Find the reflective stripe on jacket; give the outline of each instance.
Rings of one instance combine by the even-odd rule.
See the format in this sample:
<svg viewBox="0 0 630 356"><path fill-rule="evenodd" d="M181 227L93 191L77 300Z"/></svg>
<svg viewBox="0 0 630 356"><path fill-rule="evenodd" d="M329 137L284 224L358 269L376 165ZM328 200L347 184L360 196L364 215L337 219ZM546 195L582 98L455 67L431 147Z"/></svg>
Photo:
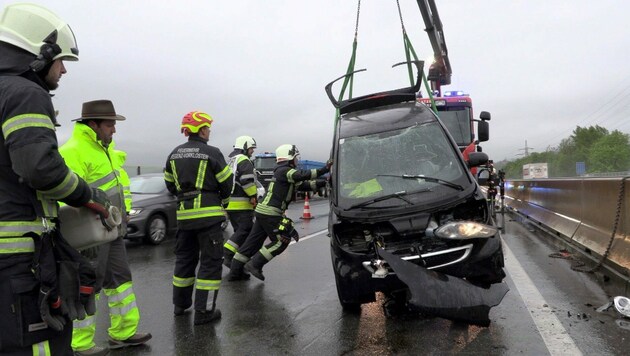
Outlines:
<svg viewBox="0 0 630 356"><path fill-rule="evenodd" d="M74 206L84 205L90 199L91 193L87 184L68 169L57 150L58 144L55 130L56 118L50 95L42 81L32 71L24 72L32 59L29 54L26 59L23 50L1 43L2 63L0 67L0 238L22 238L26 233L40 234L44 228L42 222L44 216L51 218L57 216L57 201L62 201Z"/></svg>
<svg viewBox="0 0 630 356"><path fill-rule="evenodd" d="M68 165L75 173L81 177L93 188L100 188L106 193L112 204L120 209L123 216L122 223L119 229L119 236L123 236L126 232L126 212L130 210L131 206L127 206L125 196L125 186L129 187L129 177L122 167L126 158L125 153L114 149L114 142L111 142L107 148L103 147L93 129L82 123L75 123L71 138L58 149Z"/></svg>
<svg viewBox="0 0 630 356"><path fill-rule="evenodd" d="M249 158L241 152L244 150L236 149L230 154L231 160L234 160L235 169L233 170L234 178L234 185L233 190L227 210L229 211L236 210L253 210L254 206L251 202L251 198L256 198L257 193L256 178L253 164Z"/></svg>
<svg viewBox="0 0 630 356"><path fill-rule="evenodd" d="M329 168L323 167L318 169L302 170L296 170L288 164L291 162L279 162L274 170L274 174L262 202L257 205L255 211L260 214L274 216L281 216L288 207L296 190L303 191L314 191L315 188L310 181L329 172Z"/></svg>
<svg viewBox="0 0 630 356"><path fill-rule="evenodd" d="M218 148L209 145L203 140L195 135L189 137L189 141L175 148L168 157L165 169L165 183L170 192L176 195L178 199L178 209L177 213L178 227L182 229L194 229L206 227L212 224L225 220L225 212L222 207L227 205L232 188L232 173L221 152Z"/></svg>

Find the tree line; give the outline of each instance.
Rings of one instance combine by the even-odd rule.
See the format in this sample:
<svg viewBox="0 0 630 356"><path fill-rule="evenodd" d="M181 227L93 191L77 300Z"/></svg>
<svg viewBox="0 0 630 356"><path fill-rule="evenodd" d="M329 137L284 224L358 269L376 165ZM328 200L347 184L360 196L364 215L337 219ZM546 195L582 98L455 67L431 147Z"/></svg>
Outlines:
<svg viewBox="0 0 630 356"><path fill-rule="evenodd" d="M562 140L557 147L552 147L543 152L535 152L516 160L497 162L496 166L504 171L507 179L522 179L522 166L531 163L548 163L548 177L578 177L577 168L578 162L583 162L586 174L630 171L630 135L617 130L610 132L605 128L597 126L582 127L578 126L569 137Z"/></svg>

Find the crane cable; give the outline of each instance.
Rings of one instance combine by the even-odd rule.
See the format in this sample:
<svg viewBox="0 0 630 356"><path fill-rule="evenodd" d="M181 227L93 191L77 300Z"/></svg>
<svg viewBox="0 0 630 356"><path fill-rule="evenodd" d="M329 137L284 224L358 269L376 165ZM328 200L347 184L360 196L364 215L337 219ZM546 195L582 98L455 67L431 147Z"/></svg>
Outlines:
<svg viewBox="0 0 630 356"><path fill-rule="evenodd" d="M415 61L419 60L417 55L407 34L404 23L400 6L399 1L400 0L396 0L398 11L402 29L405 52L407 63L409 77L411 86L414 86L414 81L412 68L411 63L411 55L413 55ZM437 116L437 112L438 113L433 94L428 83L428 82L423 69L422 74L422 80L425 86L427 92L430 99L432 109Z"/></svg>

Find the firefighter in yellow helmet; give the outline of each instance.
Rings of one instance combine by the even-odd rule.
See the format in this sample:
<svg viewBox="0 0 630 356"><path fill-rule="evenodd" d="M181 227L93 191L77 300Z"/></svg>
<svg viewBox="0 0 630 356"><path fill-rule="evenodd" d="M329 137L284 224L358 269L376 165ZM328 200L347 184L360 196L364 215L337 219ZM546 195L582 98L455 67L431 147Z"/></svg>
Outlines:
<svg viewBox="0 0 630 356"><path fill-rule="evenodd" d="M75 262L79 259L61 261L54 254L60 246L65 245L57 224L59 201L75 207L85 206L102 215L107 215L105 198L69 169L57 149L58 145L55 129L57 122L50 91L57 89L62 75L66 73L64 61L78 61L78 49L74 35L68 24L46 8L34 4L19 3L3 6L0 15L0 285L0 355L72 355L71 342L72 324L68 317L68 293L62 295L60 265ZM95 273L86 261L78 270L79 274ZM86 301L93 298L93 293L86 290L94 287L86 286L82 290ZM66 251L81 257L75 249ZM21 288L18 302L16 293L17 287Z"/></svg>
<svg viewBox="0 0 630 356"><path fill-rule="evenodd" d="M221 224L225 219L225 212L232 189L232 172L219 149L208 144L213 119L206 113L194 111L182 117L181 132L188 137L188 142L178 146L169 154L164 171L165 182L169 191L177 196L178 202L177 218L178 228L175 245L176 260L173 278L173 300L175 316L184 315L189 307L194 307L194 324L199 325L218 320L221 316L220 310L215 306L221 282L223 249L223 236ZM208 309L209 291L213 292L212 307ZM192 299L193 289L195 292L194 305ZM196 275L197 263L199 267Z"/></svg>
<svg viewBox="0 0 630 356"><path fill-rule="evenodd" d="M256 146L256 142L254 138L250 136L240 136L235 140L233 152L229 154L229 164L232 170L234 183L233 189L227 209L230 222L232 225L234 233L224 244L224 265L229 268L231 264L231 260L241 244L245 241L253 225L254 209L257 203L257 179L251 159L253 153Z"/></svg>
<svg viewBox="0 0 630 356"><path fill-rule="evenodd" d="M129 189L129 178L123 167L127 154L115 148L113 136L116 131L116 123L125 120L125 116L117 115L112 102L108 100L95 100L83 103L81 117L77 119L70 139L58 149L70 168L78 175L87 181L92 187L102 189L107 195L112 205L117 207L122 213L122 223L118 228L118 236L116 240L98 247L98 275L107 299L111 326L108 330L109 337L108 342L109 348L113 349L144 344L153 336L149 333L137 332L140 316L133 287L132 276L127 257L124 239L126 228L127 212L131 211L131 195ZM109 350L95 344L94 339L96 328L96 314L83 320L74 320L72 346L76 356L87 355L104 355Z"/></svg>
<svg viewBox="0 0 630 356"><path fill-rule="evenodd" d="M306 191L316 191L327 183L324 179L316 179L329 172L332 161L327 162L326 166L318 169L298 170L296 168L299 157L299 152L296 146L291 144L283 144L276 149L276 166L272 180L264 197L257 205L255 209L255 223L246 240L232 259L231 268L228 277L228 281L235 281L244 279L244 269L260 280L265 279L261 268L272 259L283 252L288 246L291 240L299 238L293 226L293 222L284 215L292 199L295 190ZM272 241L263 247L267 236Z"/></svg>

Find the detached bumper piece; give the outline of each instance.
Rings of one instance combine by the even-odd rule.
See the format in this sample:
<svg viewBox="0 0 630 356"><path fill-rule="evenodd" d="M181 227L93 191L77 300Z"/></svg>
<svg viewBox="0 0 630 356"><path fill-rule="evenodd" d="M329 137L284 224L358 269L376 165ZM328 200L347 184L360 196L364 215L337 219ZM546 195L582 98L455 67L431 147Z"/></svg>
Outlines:
<svg viewBox="0 0 630 356"><path fill-rule="evenodd" d="M409 287L410 293L409 308L416 311L456 321L483 326L488 326L490 322L488 315L491 308L499 304L509 290L505 283L492 284L488 289L478 287L462 279L427 269L402 259L380 248L379 254L389 265L394 271L399 279Z"/></svg>

